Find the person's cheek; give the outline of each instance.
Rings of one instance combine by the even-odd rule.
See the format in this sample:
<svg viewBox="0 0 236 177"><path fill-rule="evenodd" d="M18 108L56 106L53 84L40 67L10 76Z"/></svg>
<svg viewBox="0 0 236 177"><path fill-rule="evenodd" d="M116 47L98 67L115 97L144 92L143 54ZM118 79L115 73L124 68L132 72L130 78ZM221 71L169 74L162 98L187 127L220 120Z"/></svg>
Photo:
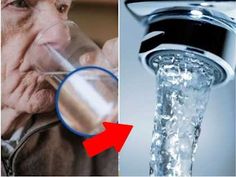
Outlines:
<svg viewBox="0 0 236 177"><path fill-rule="evenodd" d="M5 45L2 46L2 68L5 68L6 76L9 74L14 70L19 70L23 62L27 62L24 60L26 60L25 56L28 51L28 49L32 42L33 38L26 34L22 33L23 34L20 34L9 37L9 41L6 42ZM29 67L27 68L24 69L26 70L22 70L20 71L25 72L30 69Z"/></svg>
<svg viewBox="0 0 236 177"><path fill-rule="evenodd" d="M18 69L16 68L21 66L19 65L24 62L25 58L24 57L27 52L27 51L32 44L34 39L37 34L33 27L34 27L34 23L33 23L31 18L22 18L24 17L14 19L6 16L6 13L2 18L2 49L2 58L3 66L7 65L7 69L6 73L14 69ZM30 68L25 68L28 69Z"/></svg>
<svg viewBox="0 0 236 177"><path fill-rule="evenodd" d="M4 10L3 8L1 15L3 16L1 17L2 25L1 31L2 37L2 45L6 44L4 43L10 40L9 39L9 38L16 35L20 32L28 31L31 28L33 20L33 17L31 12L18 12L10 10L9 11L6 7Z"/></svg>

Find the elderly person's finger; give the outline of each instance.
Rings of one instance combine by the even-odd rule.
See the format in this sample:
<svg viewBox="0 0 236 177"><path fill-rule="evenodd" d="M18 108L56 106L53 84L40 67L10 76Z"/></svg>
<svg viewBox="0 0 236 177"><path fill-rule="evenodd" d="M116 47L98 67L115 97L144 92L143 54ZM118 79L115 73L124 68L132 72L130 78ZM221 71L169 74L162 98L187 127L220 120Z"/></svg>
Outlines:
<svg viewBox="0 0 236 177"><path fill-rule="evenodd" d="M3 106L7 106L18 111L22 112L31 113L35 113L47 111L52 110L52 106L55 105L50 103L54 102L54 100L55 92L49 84L44 80L43 76L40 75L36 72L30 71L32 72L23 73L25 74L18 72L12 72L12 73L11 77L10 75L7 80L3 81L2 86L2 104Z"/></svg>
<svg viewBox="0 0 236 177"><path fill-rule="evenodd" d="M82 66L91 65L95 65L97 63L96 59L98 54L96 53L98 52L96 52L92 51L94 52L89 52L84 54L80 57L79 61Z"/></svg>
<svg viewBox="0 0 236 177"><path fill-rule="evenodd" d="M90 52L85 54L80 57L80 61L81 65L95 65L103 67L110 69L113 69L118 67L118 42L117 38L109 40L103 45L102 51L96 51Z"/></svg>
<svg viewBox="0 0 236 177"><path fill-rule="evenodd" d="M102 50L104 54L109 61L109 62L112 67L113 68L117 68L118 66L118 40L117 38L113 38L115 39L108 40L104 45Z"/></svg>

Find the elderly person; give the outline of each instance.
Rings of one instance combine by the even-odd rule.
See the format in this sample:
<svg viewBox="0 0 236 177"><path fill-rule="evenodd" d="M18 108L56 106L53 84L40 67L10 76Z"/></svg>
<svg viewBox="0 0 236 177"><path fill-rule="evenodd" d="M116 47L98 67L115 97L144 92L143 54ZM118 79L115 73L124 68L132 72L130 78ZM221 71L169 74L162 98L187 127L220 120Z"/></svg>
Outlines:
<svg viewBox="0 0 236 177"><path fill-rule="evenodd" d="M31 65L30 58L25 56L28 50L39 33L53 24L67 20L71 2L71 0L1 0L2 18L2 39L1 43L2 51L2 116L1 124L2 132L2 175L101 175L118 175L118 155L112 148L90 159L87 155L82 145L84 138L76 135L65 129L57 119L54 109L54 102L55 90L46 82L44 77L35 71ZM111 55L107 58L111 58L116 64L117 56L117 40L111 40L105 44L103 49L105 54ZM60 32L55 32L58 36L49 37L43 42L53 44L51 45L60 46L61 38ZM38 55L33 55L34 59Z"/></svg>

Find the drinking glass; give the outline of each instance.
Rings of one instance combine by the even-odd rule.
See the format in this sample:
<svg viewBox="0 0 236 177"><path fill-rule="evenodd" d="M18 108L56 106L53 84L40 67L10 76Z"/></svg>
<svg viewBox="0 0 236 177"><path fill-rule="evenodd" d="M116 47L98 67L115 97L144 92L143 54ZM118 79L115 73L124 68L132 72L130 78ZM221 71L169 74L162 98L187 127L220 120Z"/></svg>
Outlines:
<svg viewBox="0 0 236 177"><path fill-rule="evenodd" d="M57 90L56 105L58 116L66 126L68 128L74 132L81 135L93 135L103 131L103 127L102 123L105 121L112 122L117 122L118 96L118 89L117 68L113 69L112 65L98 46L80 30L78 25L71 21L65 21L63 22L57 23L39 33L30 49L31 63L34 69L43 74L48 82Z"/></svg>

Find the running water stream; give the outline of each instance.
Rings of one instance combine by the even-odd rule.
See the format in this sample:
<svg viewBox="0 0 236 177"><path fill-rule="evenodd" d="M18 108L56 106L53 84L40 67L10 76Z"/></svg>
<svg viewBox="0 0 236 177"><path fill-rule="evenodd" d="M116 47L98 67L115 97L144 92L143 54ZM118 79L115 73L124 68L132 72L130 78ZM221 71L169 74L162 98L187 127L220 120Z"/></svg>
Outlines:
<svg viewBox="0 0 236 177"><path fill-rule="evenodd" d="M192 176L192 165L194 160L194 156L197 148L197 143L201 129L201 124L208 100L210 91L214 80L214 71L209 63L206 63L204 60L193 54L175 51L170 52L161 52L155 56L155 60L157 63L156 75L157 85L157 100L151 149L150 174L152 176Z"/></svg>

